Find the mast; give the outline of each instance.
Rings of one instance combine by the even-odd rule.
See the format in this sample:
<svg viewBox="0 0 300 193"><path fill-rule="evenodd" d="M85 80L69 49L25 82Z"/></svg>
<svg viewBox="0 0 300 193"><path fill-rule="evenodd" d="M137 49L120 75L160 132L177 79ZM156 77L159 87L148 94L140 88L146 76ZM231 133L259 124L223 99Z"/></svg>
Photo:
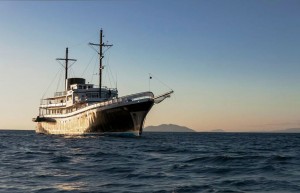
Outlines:
<svg viewBox="0 0 300 193"><path fill-rule="evenodd" d="M103 97L101 96L102 80L102 72L103 68L102 63L102 59L104 58L103 51L103 47L108 47L108 48L114 45L111 44L111 45L103 43L103 31L101 28L100 33L100 40L99 44L91 43L89 43L89 45L96 46L100 47L99 48L99 53L97 50L97 52L99 55L99 98Z"/></svg>
<svg viewBox="0 0 300 193"><path fill-rule="evenodd" d="M68 70L69 66L68 65L68 61L74 61L74 62L78 60L74 59L69 59L68 56L68 46L66 49L66 54L65 58L56 58L56 60L61 61L59 60L64 60L65 62L65 66L63 66L65 69L65 89L67 92L67 84L68 74Z"/></svg>
<svg viewBox="0 0 300 193"><path fill-rule="evenodd" d="M101 28L100 33L100 42L99 46L100 44L99 49L100 49L99 54L100 52L99 57L99 98L101 98L101 94L102 82L102 70L103 68L102 63L102 59L104 56L103 57L102 47L103 45L102 40L103 34L102 36L103 31Z"/></svg>

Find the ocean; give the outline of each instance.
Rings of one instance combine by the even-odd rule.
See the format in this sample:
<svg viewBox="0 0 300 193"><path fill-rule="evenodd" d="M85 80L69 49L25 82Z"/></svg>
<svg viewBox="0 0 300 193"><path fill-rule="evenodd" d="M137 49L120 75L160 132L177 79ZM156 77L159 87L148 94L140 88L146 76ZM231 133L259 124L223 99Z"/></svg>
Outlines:
<svg viewBox="0 0 300 193"><path fill-rule="evenodd" d="M143 133L142 137L77 136L36 135L33 131L0 131L0 192L39 192L43 193L70 192L125 192L140 193L144 192L165 193L178 193L203 192L212 193L253 192L257 193L264 192L300 192L300 134L234 133Z"/></svg>

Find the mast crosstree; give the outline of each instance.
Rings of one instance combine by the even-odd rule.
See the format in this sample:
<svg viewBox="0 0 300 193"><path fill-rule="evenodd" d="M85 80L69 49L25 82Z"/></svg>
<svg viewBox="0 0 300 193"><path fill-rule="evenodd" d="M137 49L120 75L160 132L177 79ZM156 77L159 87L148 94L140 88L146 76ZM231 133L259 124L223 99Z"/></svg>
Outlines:
<svg viewBox="0 0 300 193"><path fill-rule="evenodd" d="M103 51L103 47L109 47L113 46L111 43L111 45L103 43L102 37L103 39L104 35L103 37L103 31L101 28L100 33L100 43L98 44L93 43L89 43L89 45L94 46L100 47L99 48L99 53L97 50L97 52L99 55L99 98L103 97L101 96L102 80L102 72L103 68L102 63L102 59L104 58Z"/></svg>
<svg viewBox="0 0 300 193"><path fill-rule="evenodd" d="M66 57L64 58L56 58L57 62L58 61L62 60L65 61L65 67L64 65L65 71L65 89L67 92L67 86L68 72L68 67L69 69L68 65L68 61L72 61L76 62L78 60L74 59L69 59L68 56L68 46L66 49Z"/></svg>

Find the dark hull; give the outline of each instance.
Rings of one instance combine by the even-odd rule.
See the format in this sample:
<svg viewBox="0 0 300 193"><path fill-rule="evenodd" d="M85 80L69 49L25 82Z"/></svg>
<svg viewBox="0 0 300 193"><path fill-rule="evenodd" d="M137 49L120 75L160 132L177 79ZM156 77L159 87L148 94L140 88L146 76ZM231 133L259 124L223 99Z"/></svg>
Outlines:
<svg viewBox="0 0 300 193"><path fill-rule="evenodd" d="M97 118L95 122L94 123L90 128L90 132L116 132L137 131L142 132L143 123L145 118L147 114L150 110L153 104L153 102L149 101L148 102L132 104L132 105L123 106L115 108L105 110L101 110L97 111L97 117L102 117L98 119Z"/></svg>

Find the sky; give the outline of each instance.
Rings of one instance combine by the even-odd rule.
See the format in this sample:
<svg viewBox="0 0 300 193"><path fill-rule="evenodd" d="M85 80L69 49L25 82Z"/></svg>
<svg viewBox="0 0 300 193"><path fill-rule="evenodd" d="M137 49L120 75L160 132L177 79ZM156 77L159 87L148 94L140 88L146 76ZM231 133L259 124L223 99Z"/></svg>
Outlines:
<svg viewBox="0 0 300 193"><path fill-rule="evenodd" d="M88 82L97 84L97 76L93 75L97 72L97 54L88 46L88 42L99 42L99 29L104 29L104 39L115 46L105 52L104 84L114 87L117 85L120 96L151 90L156 96L171 89L175 91L172 97L153 107L147 117L145 125L175 124L189 127L198 131L207 131L218 129L234 132L263 131L300 127L300 0L229 0L225 1L213 0L153 0L149 1L127 0L101 1L0 1L0 84L1 90L0 129L34 129L35 125L30 119L37 116L40 100L43 96L52 96L55 91L63 90L63 69L55 59L65 56L65 47L69 47L69 57L78 59L69 72L71 77L84 76ZM149 73L154 76L149 83Z"/></svg>

